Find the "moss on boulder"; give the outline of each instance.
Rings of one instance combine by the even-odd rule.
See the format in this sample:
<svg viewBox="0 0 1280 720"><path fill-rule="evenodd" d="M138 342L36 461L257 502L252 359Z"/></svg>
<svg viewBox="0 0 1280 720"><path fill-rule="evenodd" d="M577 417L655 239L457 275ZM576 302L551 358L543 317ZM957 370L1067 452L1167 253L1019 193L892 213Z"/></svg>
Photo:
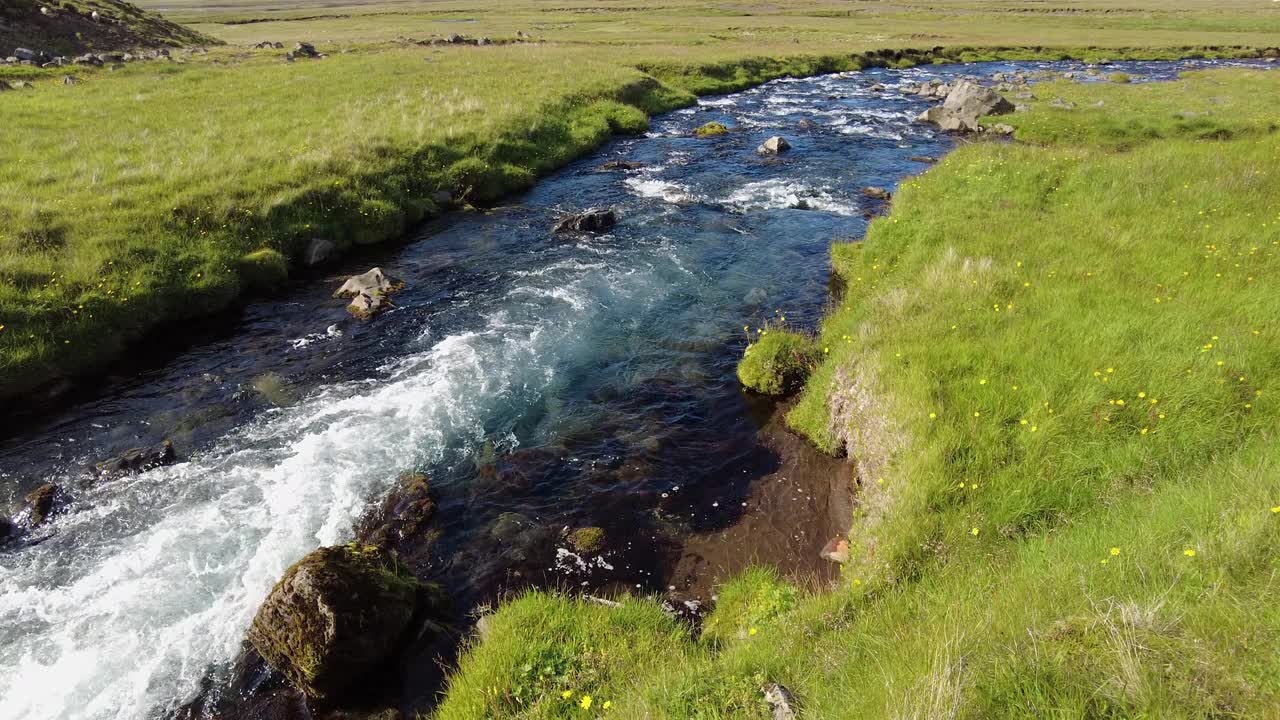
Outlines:
<svg viewBox="0 0 1280 720"><path fill-rule="evenodd" d="M323 698L338 696L354 682L394 655L416 609L420 585L389 552L376 545L351 544L317 549L289 568L261 606L249 631L249 639L264 659L310 697Z"/></svg>
<svg viewBox="0 0 1280 720"><path fill-rule="evenodd" d="M713 121L705 124L698 128L695 132L696 137L712 137L725 135L729 132L729 128L722 123Z"/></svg>
<svg viewBox="0 0 1280 720"><path fill-rule="evenodd" d="M787 330L773 329L762 334L745 349L743 358L739 362L737 372L740 382L746 387L757 392L770 395L783 395L798 389L807 377L817 358L815 341L808 336Z"/></svg>

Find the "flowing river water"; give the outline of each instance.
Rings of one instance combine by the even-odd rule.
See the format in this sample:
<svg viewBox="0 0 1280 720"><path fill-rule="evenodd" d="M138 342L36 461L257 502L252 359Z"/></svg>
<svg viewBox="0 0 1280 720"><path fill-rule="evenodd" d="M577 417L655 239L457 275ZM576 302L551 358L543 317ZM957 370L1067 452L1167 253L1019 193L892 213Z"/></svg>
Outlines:
<svg viewBox="0 0 1280 720"><path fill-rule="evenodd" d="M1084 70L1077 63L996 63L862 72L771 83L657 118L646 136L616 140L500 208L430 221L404 245L374 250L333 270L333 279L377 265L408 283L394 310L369 323L349 319L326 277L298 283L281 296L252 303L234 318L203 326L193 347L140 349L159 358L141 371L109 380L96 396L13 426L0 442L0 511L41 482L57 481L74 498L67 513L0 551L0 719L33 720L165 717L213 678L229 673L256 608L286 567L315 547L349 539L358 520L408 469L427 472L438 499L439 564L462 605L491 601L530 566L577 583L584 569L572 555L522 552L501 528L604 526L616 551L594 562L592 576L655 594L666 589L654 547L734 524L750 484L775 461L756 439L765 407L741 393L733 373L751 327L782 316L794 327L815 328L826 302L831 242L860 238L877 203L862 195L863 186L889 187L928 166L912 157L944 155L954 140L912 120L930 101L895 91L901 83L1021 70ZM178 446L179 463L115 480L92 482L83 467L122 450L170 438ZM617 207L623 221L607 235L557 237L548 230L561 213L591 205ZM1137 81L1172 78L1180 70L1212 63L1117 63ZM778 159L757 156L755 146L778 133L794 147ZM721 139L695 139L693 129L713 119L738 128ZM617 159L644 163L638 170L600 172L601 163Z"/></svg>

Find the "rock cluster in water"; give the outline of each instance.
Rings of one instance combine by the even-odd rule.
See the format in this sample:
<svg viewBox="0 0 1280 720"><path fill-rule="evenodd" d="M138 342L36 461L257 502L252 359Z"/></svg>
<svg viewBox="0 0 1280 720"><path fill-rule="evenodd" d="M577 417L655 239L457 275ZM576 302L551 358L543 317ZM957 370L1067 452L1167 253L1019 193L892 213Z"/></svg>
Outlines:
<svg viewBox="0 0 1280 720"><path fill-rule="evenodd" d="M359 319L368 319L392 306L389 296L403 289L405 282L386 276L380 268L375 267L360 275L350 276L334 294L334 298L350 298L351 301L347 307L348 312Z"/></svg>
<svg viewBox="0 0 1280 720"><path fill-rule="evenodd" d="M947 90L943 104L929 108L918 117L918 121L932 123L944 130L959 132L980 132L979 119L984 116L1007 114L1014 111L1014 105L994 90L969 80L961 80ZM938 89L948 87L939 84Z"/></svg>

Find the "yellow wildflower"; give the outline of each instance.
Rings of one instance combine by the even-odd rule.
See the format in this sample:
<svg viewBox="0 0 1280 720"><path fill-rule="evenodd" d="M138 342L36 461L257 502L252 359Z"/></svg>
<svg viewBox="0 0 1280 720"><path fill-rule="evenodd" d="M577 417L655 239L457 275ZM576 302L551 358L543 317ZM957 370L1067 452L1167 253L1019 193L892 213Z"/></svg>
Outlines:
<svg viewBox="0 0 1280 720"><path fill-rule="evenodd" d="M1121 551L1119 547L1112 547L1110 551L1111 556L1116 556L1120 555Z"/></svg>
<svg viewBox="0 0 1280 720"><path fill-rule="evenodd" d="M1184 555L1188 557L1196 557L1196 550L1193 548L1186 548L1183 552Z"/></svg>
<svg viewBox="0 0 1280 720"><path fill-rule="evenodd" d="M580 707L585 710L590 708L593 702L591 696L587 695L583 695L579 703Z"/></svg>

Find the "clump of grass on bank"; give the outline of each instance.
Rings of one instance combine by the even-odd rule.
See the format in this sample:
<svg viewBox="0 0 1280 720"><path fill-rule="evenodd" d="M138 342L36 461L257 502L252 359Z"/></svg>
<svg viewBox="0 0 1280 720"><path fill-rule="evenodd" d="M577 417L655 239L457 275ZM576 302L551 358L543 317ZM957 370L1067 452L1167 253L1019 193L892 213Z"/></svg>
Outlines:
<svg viewBox="0 0 1280 720"><path fill-rule="evenodd" d="M770 395L783 395L796 389L803 383L818 355L813 339L805 334L787 329L784 323L767 323L764 327L758 329L756 337L746 348L737 369L738 378L745 387L760 393Z"/></svg>
<svg viewBox="0 0 1280 720"><path fill-rule="evenodd" d="M1052 110L1044 100L1019 122L1019 134L1035 126L1037 145L972 143L898 190L892 215L874 222L864 243L834 247L833 262L849 288L822 326L819 342L829 349L787 420L826 450L846 449L857 463L861 488L841 584L830 592L802 596L769 573L751 573L729 584L701 639L659 640L671 667L635 666L618 717L690 717L688 707L707 708L704 717L758 717L759 704L718 704L719 693L750 692L777 681L794 691L806 717L1268 717L1280 703L1280 614L1274 610L1275 577L1280 570L1280 355L1280 296L1273 291L1280 264L1280 135L1246 131L1223 141L1182 134L1153 136L1134 122L1130 138L1117 137L1115 118L1136 118L1181 99L1187 85L1095 85L1072 88L1080 105L1100 98L1115 115ZM1232 71L1193 77L1236 113L1241 127L1269 122L1269 113L1250 98L1276 96L1280 75ZM465 658L440 715L478 679L475 663ZM512 646L536 636L512 626L499 642ZM508 687L512 676L486 673L486 685Z"/></svg>

